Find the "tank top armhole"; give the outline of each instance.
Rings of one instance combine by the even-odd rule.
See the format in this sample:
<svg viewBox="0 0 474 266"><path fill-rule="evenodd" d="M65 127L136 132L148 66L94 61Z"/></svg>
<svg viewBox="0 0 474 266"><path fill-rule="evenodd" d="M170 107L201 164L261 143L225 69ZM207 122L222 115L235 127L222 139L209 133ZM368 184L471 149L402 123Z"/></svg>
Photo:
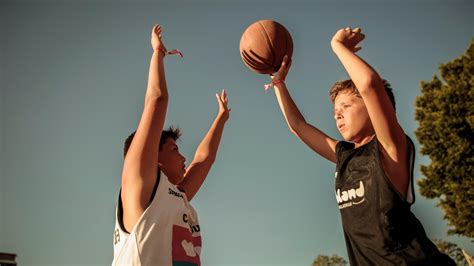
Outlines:
<svg viewBox="0 0 474 266"><path fill-rule="evenodd" d="M121 197L121 188L120 190L118 199L117 214L117 218L120 229L124 232L128 234L131 234L125 228L123 220L123 207ZM162 170L158 169L157 179L154 186L150 199L148 206L150 206L154 199L160 180L161 175L161 171Z"/></svg>
<svg viewBox="0 0 474 266"><path fill-rule="evenodd" d="M157 179L154 186L150 199L148 206L153 202L158 186L160 182L161 174L161 170L159 169L158 168Z"/></svg>
<svg viewBox="0 0 474 266"><path fill-rule="evenodd" d="M117 218L118 224L121 230L126 233L129 234L131 234L125 228L123 220L123 209L121 197L121 188L119 192L119 193L117 209Z"/></svg>
<svg viewBox="0 0 474 266"><path fill-rule="evenodd" d="M406 134L408 152L407 150L407 157L409 165L409 178L410 178L407 190L406 202L412 205L415 201L414 184L414 175L413 177L415 158L415 147L413 142Z"/></svg>

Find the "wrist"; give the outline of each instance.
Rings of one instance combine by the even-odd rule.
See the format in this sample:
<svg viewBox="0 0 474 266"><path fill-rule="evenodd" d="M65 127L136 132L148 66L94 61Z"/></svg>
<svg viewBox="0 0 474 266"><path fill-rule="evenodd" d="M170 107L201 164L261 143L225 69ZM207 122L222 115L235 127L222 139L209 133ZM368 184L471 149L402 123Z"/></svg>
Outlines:
<svg viewBox="0 0 474 266"><path fill-rule="evenodd" d="M224 121L224 123L227 119L226 117L229 115L225 112L227 111L219 111L216 117L216 121Z"/></svg>
<svg viewBox="0 0 474 266"><path fill-rule="evenodd" d="M273 80L272 78L272 85L274 86L280 84L285 84L285 80L277 77L276 76Z"/></svg>
<svg viewBox="0 0 474 266"><path fill-rule="evenodd" d="M336 53L341 50L345 48L346 48L344 44L341 41L337 40L333 40L331 43L331 47L334 52Z"/></svg>
<svg viewBox="0 0 474 266"><path fill-rule="evenodd" d="M285 83L284 79L282 79L277 76L275 76L274 78L273 76L272 82L268 84L264 84L264 86L265 92L269 90L272 87L274 87L278 85L282 84L286 86Z"/></svg>
<svg viewBox="0 0 474 266"><path fill-rule="evenodd" d="M153 52L162 57L164 57L166 54L166 50L160 47L156 48L153 48Z"/></svg>

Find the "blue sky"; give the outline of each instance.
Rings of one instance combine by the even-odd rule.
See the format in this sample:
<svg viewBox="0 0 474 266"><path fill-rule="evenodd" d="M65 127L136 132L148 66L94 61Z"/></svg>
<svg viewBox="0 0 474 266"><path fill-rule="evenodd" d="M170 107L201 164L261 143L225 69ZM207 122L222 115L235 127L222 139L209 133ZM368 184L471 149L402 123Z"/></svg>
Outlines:
<svg viewBox="0 0 474 266"><path fill-rule="evenodd" d="M338 29L347 26L360 26L366 35L359 54L391 82L397 102L398 118L406 132L415 141L414 99L420 94L419 83L438 73L438 65L463 54L474 34L473 1L297 1L293 2L273 1L216 2L206 1L37 1L21 0L0 2L0 100L1 171L0 176L0 251L18 252L20 265L109 265L112 259L112 238L115 203L120 185L122 141L136 126L141 113L151 53L149 32L154 23L162 23L167 49L180 48L185 58L169 57L165 61L170 100L166 124L180 126L184 133L179 147L190 163L194 151L218 111L214 93L224 88L228 89L231 117L226 127L216 163L193 203L199 214L203 236L202 265L309 265L318 254L346 254L340 219L334 195L334 166L312 152L289 132L279 109L273 92L264 93L262 86L269 79L245 68L239 56L239 36L249 24L262 19L273 19L285 25L292 35L294 43L293 65L287 81L292 96L307 120L332 136L339 138L332 116L332 107L328 97L329 86L348 76L329 47L330 39ZM464 238L446 236L447 224L435 201L425 199L418 194L413 210L431 238L443 238L457 243L474 254L473 243ZM420 179L419 166L430 161L418 153L415 179Z"/></svg>

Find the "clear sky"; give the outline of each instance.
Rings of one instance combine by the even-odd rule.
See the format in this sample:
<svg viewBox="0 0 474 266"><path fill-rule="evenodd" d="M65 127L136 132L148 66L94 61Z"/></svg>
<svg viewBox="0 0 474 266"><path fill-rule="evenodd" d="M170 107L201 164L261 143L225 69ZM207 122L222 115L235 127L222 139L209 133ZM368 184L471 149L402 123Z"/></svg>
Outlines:
<svg viewBox="0 0 474 266"><path fill-rule="evenodd" d="M399 120L406 132L415 141L414 99L420 92L420 80L430 80L438 71L438 66L462 54L474 36L473 1L409 1L213 1L29 1L0 1L0 135L1 139L0 204L0 251L18 252L20 265L109 265L112 259L112 239L115 206L120 184L123 140L137 125L142 109L151 52L150 31L154 23L162 23L167 49L180 48L185 58L169 57L165 60L170 99L166 125L181 126L184 134L179 146L190 163L194 151L218 111L214 93L225 87L228 91L232 112L224 133L217 160L204 185L192 203L199 212L203 237L202 265L309 265L318 254L346 254L340 219L334 194L334 166L312 152L288 131L273 92L264 93L262 85L269 81L268 77L255 74L243 66L238 49L241 32L250 24L261 19L277 20L288 28L294 40L293 65L286 84L307 121L338 139L327 90L336 81L348 77L330 48L330 39L340 27L359 26L367 34L359 54L391 82L395 92ZM424 225L429 237L453 240L474 254L473 243L466 239L446 236L447 224L435 201L425 199L417 193L413 211ZM415 178L420 179L419 166L430 161L418 153Z"/></svg>

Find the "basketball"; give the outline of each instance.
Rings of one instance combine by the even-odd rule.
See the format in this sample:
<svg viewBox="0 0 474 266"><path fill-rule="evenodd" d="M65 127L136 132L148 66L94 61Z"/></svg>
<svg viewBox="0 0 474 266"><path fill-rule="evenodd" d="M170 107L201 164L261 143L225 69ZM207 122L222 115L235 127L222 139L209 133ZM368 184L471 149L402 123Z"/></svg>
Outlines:
<svg viewBox="0 0 474 266"><path fill-rule="evenodd" d="M261 74L271 74L277 72L280 67L284 57L286 55L291 58L293 50L293 42L290 34L286 28L278 22L270 20L262 20L251 24L243 33L240 42L240 54L245 65L254 72Z"/></svg>

